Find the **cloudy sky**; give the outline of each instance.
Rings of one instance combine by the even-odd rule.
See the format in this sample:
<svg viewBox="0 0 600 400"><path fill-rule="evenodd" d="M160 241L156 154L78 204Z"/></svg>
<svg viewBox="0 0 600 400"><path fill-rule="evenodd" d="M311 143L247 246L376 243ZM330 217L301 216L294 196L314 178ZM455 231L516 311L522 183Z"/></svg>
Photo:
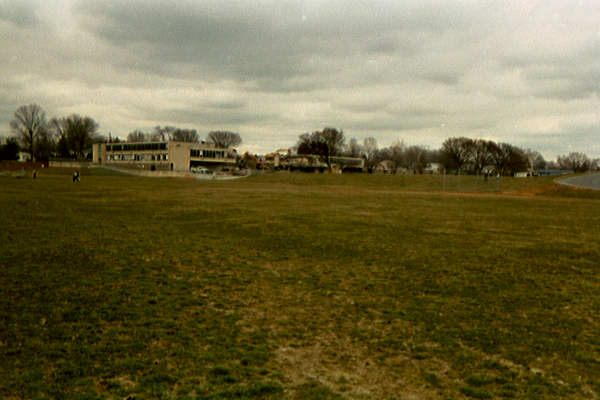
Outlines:
<svg viewBox="0 0 600 400"><path fill-rule="evenodd" d="M0 136L10 135L9 122L18 106L35 102L45 108L48 117L77 113L95 118L103 134L124 137L133 129L149 130L159 124L197 129L203 138L212 129L239 131L244 141L241 149L261 153L294 145L299 134L330 126L343 129L348 137L375 137L383 147L396 140L437 148L451 135L503 141L540 151L548 159L576 150L600 158L600 0L496 0L492 1L430 0L192 0L97 0L0 0Z"/></svg>

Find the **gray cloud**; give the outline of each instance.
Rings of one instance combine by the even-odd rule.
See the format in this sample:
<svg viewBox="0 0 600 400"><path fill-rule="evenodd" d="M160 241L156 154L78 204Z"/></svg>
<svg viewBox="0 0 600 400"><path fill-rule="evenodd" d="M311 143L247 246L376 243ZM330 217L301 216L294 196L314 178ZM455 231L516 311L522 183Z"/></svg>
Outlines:
<svg viewBox="0 0 600 400"><path fill-rule="evenodd" d="M36 6L33 2L27 1L20 1L18 2L6 0L0 0L0 21L4 21L21 27L28 27L40 23L36 15Z"/></svg>
<svg viewBox="0 0 600 400"><path fill-rule="evenodd" d="M163 110L158 110L152 115L158 126L163 121L176 120L179 124L192 126L198 121L202 121L203 124L210 126L221 127L229 129L242 127L247 124L255 124L267 121L276 115L261 114L257 115L247 110L233 110L225 108L209 108L207 109L179 110L178 109L172 110L167 109Z"/></svg>
<svg viewBox="0 0 600 400"><path fill-rule="evenodd" d="M552 132L543 135L543 140L540 140L540 135L536 133L524 134L516 140L517 144L525 148L531 148L536 149L541 152L548 153L558 148L561 150L556 154L562 155L574 152L582 152L586 153L593 158L600 154L600 142L598 142L598 131L597 126L579 125L580 126L563 127L565 128Z"/></svg>
<svg viewBox="0 0 600 400"><path fill-rule="evenodd" d="M223 128L240 131L249 150L264 152L294 144L298 134L328 126L343 128L348 136L375 136L383 146L396 139L437 148L446 137L455 135L492 138L543 150L548 158L566 152L562 149L600 151L588 142L600 125L600 27L600 10L593 2L562 0L519 0L470 2L426 0L389 1L335 0L261 0L254 2L210 0L201 2L179 1L60 0L51 4L37 0L10 2L0 0L0 45L5 62L0 65L0 135L8 134L8 122L17 106L37 101L52 116L76 112L96 117L103 131L124 137L130 130L168 124L195 128L202 132Z"/></svg>
<svg viewBox="0 0 600 400"><path fill-rule="evenodd" d="M424 39L454 29L461 29L470 24L464 13L451 8L425 7L418 3L397 6L393 3L367 3L355 1L340 1L328 3L280 2L264 2L256 6L236 8L239 4L225 2L186 3L143 2L81 2L77 9L84 18L84 28L115 46L127 48L143 57L161 61L164 66L155 72L170 73L169 64L190 63L196 65L196 72L211 77L225 77L243 81L256 79L265 81L261 88L268 91L273 80L283 80L314 73L334 75L363 62L368 54L390 54L397 58L416 53L423 45L418 36ZM456 82L456 77L440 71L429 75L435 80Z"/></svg>

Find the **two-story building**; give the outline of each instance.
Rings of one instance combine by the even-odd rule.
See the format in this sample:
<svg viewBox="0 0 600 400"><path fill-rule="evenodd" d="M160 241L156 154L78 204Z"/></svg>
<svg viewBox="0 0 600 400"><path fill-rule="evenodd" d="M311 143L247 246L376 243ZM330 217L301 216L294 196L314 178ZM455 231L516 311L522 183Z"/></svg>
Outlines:
<svg viewBox="0 0 600 400"><path fill-rule="evenodd" d="M210 144L204 142L196 143L168 141L160 142L135 142L103 143L93 144L93 163L115 166L125 168L152 170L190 171L194 167L204 167L213 170L220 168L235 168L237 160L237 152L233 149L227 149L217 148Z"/></svg>

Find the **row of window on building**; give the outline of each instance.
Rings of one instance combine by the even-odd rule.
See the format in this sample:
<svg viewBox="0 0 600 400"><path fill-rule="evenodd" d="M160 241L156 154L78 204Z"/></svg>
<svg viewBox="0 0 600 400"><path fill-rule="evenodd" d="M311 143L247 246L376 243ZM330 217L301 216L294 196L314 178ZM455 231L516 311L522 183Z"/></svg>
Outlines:
<svg viewBox="0 0 600 400"><path fill-rule="evenodd" d="M156 150L166 150L168 144L163 142L164 143L138 143L116 144L106 144L106 151L133 151Z"/></svg>
<svg viewBox="0 0 600 400"><path fill-rule="evenodd" d="M225 158L225 151L221 150L209 150L205 149L203 150L195 149L191 149L190 152L190 156L193 157L214 158Z"/></svg>
<svg viewBox="0 0 600 400"><path fill-rule="evenodd" d="M108 154L108 160L113 161L168 161L168 153L162 153L160 154Z"/></svg>

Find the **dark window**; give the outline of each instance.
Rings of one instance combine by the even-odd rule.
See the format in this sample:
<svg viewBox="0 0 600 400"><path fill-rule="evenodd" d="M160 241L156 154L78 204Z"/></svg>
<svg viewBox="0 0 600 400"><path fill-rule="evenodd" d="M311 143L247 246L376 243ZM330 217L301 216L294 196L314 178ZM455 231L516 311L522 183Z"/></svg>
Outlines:
<svg viewBox="0 0 600 400"><path fill-rule="evenodd" d="M204 157L209 158L213 158L222 157L222 151L208 150L204 150L203 153Z"/></svg>

